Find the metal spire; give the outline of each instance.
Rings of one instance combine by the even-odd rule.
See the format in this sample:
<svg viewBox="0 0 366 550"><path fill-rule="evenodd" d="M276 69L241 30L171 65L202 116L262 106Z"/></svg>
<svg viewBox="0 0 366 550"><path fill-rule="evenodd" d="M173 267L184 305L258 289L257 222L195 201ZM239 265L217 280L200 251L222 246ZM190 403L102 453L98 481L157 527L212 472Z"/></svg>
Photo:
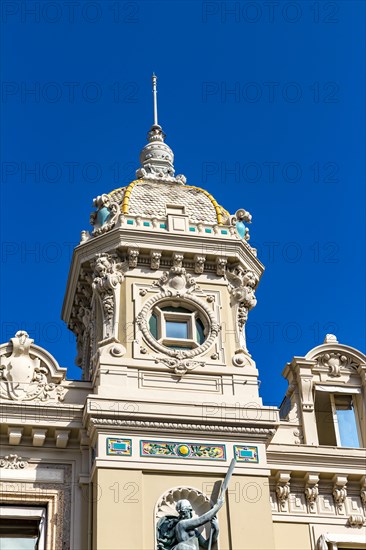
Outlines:
<svg viewBox="0 0 366 550"><path fill-rule="evenodd" d="M158 124L158 120L157 101L157 77L154 72L152 76L152 90L153 94L154 114L154 126L157 126Z"/></svg>

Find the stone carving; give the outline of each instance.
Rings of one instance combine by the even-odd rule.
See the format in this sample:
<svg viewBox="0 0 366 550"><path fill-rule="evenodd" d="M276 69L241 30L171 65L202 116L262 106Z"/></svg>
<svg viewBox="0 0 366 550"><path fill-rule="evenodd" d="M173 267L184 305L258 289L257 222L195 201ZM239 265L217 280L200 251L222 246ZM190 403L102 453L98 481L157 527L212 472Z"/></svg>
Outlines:
<svg viewBox="0 0 366 550"><path fill-rule="evenodd" d="M201 361L196 361L189 359L185 359L182 352L178 352L178 356L173 358L174 357L167 357L169 358L164 357L156 358L155 361L156 363L160 362L164 364L174 371L174 373L180 377L184 375L189 371L191 371L200 366L203 367L205 366L205 362Z"/></svg>
<svg viewBox="0 0 366 550"><path fill-rule="evenodd" d="M196 254L194 257L195 267L195 273L198 274L202 274L204 271L205 262L206 258L204 255L200 255Z"/></svg>
<svg viewBox="0 0 366 550"><path fill-rule="evenodd" d="M12 454L1 457L0 458L0 468L11 469L23 469L27 467L28 466L28 462L20 457L16 454Z"/></svg>
<svg viewBox="0 0 366 550"><path fill-rule="evenodd" d="M306 485L305 490L305 494L306 500L308 504L310 512L315 512L316 510L316 504L319 494L318 483L312 483L308 482Z"/></svg>
<svg viewBox="0 0 366 550"><path fill-rule="evenodd" d="M346 485L341 486L341 485L336 484L333 489L333 496L336 506L337 510L340 514L344 512L344 505L347 495L347 490Z"/></svg>
<svg viewBox="0 0 366 550"><path fill-rule="evenodd" d="M94 227L92 234L95 237L108 231L112 229L115 225L118 219L119 213L119 206L117 202L113 201L113 198L106 194L102 194L104 195L99 196L94 199L93 204L98 210L92 213L90 217L90 222Z"/></svg>
<svg viewBox="0 0 366 550"><path fill-rule="evenodd" d="M153 283L153 287L159 287L167 293L167 295L180 297L191 293L200 289L196 282L195 278L188 274L185 269L176 264L182 263L183 257L181 254L181 259L177 258L178 254L174 260L174 265L169 272L164 272L160 279Z"/></svg>
<svg viewBox="0 0 366 550"><path fill-rule="evenodd" d="M250 230L246 227L244 222L251 223L252 217L250 213L243 209L239 209L236 213L231 219L232 226L233 224L239 237L247 242L250 238L249 231Z"/></svg>
<svg viewBox="0 0 366 550"><path fill-rule="evenodd" d="M226 258L218 257L216 259L216 272L218 276L225 276L226 268L227 264L227 260Z"/></svg>
<svg viewBox="0 0 366 550"><path fill-rule="evenodd" d="M348 524L352 527L357 527L359 528L363 526L366 522L366 520L365 516L361 515L350 515L348 519Z"/></svg>
<svg viewBox="0 0 366 550"><path fill-rule="evenodd" d="M301 392L301 399L302 407L303 411L312 412L314 409L314 404L312 388L313 388L313 381L312 376L302 375L300 377L300 384L299 384Z"/></svg>
<svg viewBox="0 0 366 550"><path fill-rule="evenodd" d="M276 433L276 429L270 428L264 428L230 425L192 424L169 422L163 422L139 420L128 420L117 418L112 418L96 417L89 420L94 425L122 426L131 429L135 429L139 430L142 428L158 430L162 430L166 432L170 431L174 434L178 432L187 433L187 431L200 433L204 431L215 433L232 433L249 434L250 437L258 437L261 439L265 439L272 436Z"/></svg>
<svg viewBox="0 0 366 550"><path fill-rule="evenodd" d="M141 167L136 172L136 177L146 180L164 181L171 183L177 183L183 185L186 183L186 178L182 173L174 177L175 172L174 167L174 154L170 147L164 142L165 136L164 132L159 124L154 124L148 133L148 142L141 151L140 156Z"/></svg>
<svg viewBox="0 0 366 550"><path fill-rule="evenodd" d="M290 485L289 483L286 483L282 484L277 484L276 489L276 493L280 506L281 511L285 511L287 510L287 506L290 493Z"/></svg>
<svg viewBox="0 0 366 550"><path fill-rule="evenodd" d="M160 261L162 253L159 251L151 251L150 254L151 265L151 269L152 269L156 270L160 268Z"/></svg>
<svg viewBox="0 0 366 550"><path fill-rule="evenodd" d="M34 340L30 338L26 331L17 331L15 338L11 338L12 350L11 354L7 355L7 345L2 346L0 361L0 397L4 399L10 399L16 401L25 401L36 400L45 401L50 400L59 401L63 401L65 389L59 383L65 378L65 369L60 369L54 359L46 352L37 347L32 346Z"/></svg>
<svg viewBox="0 0 366 550"><path fill-rule="evenodd" d="M103 338L109 338L113 336L115 328L114 323L116 296L116 291L123 279L124 274L127 269L126 262L122 263L118 262L116 257L105 253L97 255L94 265L94 269L92 287L97 296L99 297L102 308L104 321L103 326Z"/></svg>
<svg viewBox="0 0 366 550"><path fill-rule="evenodd" d="M137 248L130 248L132 247L128 248L127 253L128 258L129 268L136 268L137 266L139 253L139 249Z"/></svg>
<svg viewBox="0 0 366 550"><path fill-rule="evenodd" d="M342 353L338 352L328 352L321 355L317 358L317 362L319 366L323 366L329 368L329 375L332 377L337 377L341 376L341 369L356 369L358 365L354 361L354 359Z"/></svg>
<svg viewBox="0 0 366 550"><path fill-rule="evenodd" d="M288 511L288 502L290 494L290 474L286 472L278 472L277 476L276 489L276 494L279 504L281 511Z"/></svg>
<svg viewBox="0 0 366 550"><path fill-rule="evenodd" d="M173 269L178 270L182 268L183 261L184 259L184 255L180 253L174 252L172 258L172 265Z"/></svg>
<svg viewBox="0 0 366 550"><path fill-rule="evenodd" d="M250 310L255 306L257 302L255 297L254 290L258 282L258 278L251 270L246 270L239 265L229 267L226 271L226 277L228 281L229 290L235 302L242 302L244 307Z"/></svg>

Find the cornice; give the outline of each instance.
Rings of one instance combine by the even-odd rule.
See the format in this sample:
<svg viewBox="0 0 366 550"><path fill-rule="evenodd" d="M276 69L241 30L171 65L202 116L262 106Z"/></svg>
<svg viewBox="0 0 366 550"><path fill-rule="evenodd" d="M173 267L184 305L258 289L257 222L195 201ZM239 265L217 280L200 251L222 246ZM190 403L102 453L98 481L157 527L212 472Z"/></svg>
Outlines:
<svg viewBox="0 0 366 550"><path fill-rule="evenodd" d="M198 424L179 422L170 422L139 420L131 420L115 418L97 417L89 418L89 427L92 429L104 429L107 427L120 428L124 429L128 428L131 431L161 431L165 434L170 433L176 434L177 433L197 434L201 437L215 435L226 436L232 436L236 434L244 435L253 440L265 442L269 439L272 438L276 431L275 427L263 427L223 424L215 424L215 425L203 423Z"/></svg>
<svg viewBox="0 0 366 550"><path fill-rule="evenodd" d="M350 474L365 470L366 454L366 448L355 449L335 448L336 447L327 448L323 446L316 447L303 445L286 445L270 444L267 450L267 458L269 467L273 469L283 469L295 471L314 471L327 472L335 470Z"/></svg>
<svg viewBox="0 0 366 550"><path fill-rule="evenodd" d="M65 296L62 311L62 318L67 322L71 314L72 298L75 294L78 277L82 264L95 258L96 254L102 252L110 252L127 248L138 244L138 248L142 250L155 250L174 252L178 250L184 253L193 255L200 251L205 250L206 257L223 257L229 260L242 262L260 278L264 270L264 266L254 255L245 243L235 238L229 238L223 239L212 235L208 237L204 235L194 235L152 232L123 228L119 227L103 235L88 240L77 246L74 251L68 278Z"/></svg>

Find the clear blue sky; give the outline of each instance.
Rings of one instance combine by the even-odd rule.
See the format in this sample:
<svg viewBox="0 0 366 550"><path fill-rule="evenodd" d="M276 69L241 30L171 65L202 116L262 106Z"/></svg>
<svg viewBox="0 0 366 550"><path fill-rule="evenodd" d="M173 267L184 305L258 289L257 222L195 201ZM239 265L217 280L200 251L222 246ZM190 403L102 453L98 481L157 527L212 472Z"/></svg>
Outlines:
<svg viewBox="0 0 366 550"><path fill-rule="evenodd" d="M26 329L34 339L52 353L73 379L80 375L74 364L75 342L59 317L73 248L78 243L81 229L88 229L93 197L132 181L152 118L150 77L153 70L159 77L159 117L175 155L176 170L185 174L189 183L207 188L231 213L242 207L252 212L251 240L266 268L257 292L258 304L248 318L248 345L260 371L261 394L267 404L279 404L287 385L280 375L285 363L322 342L326 332L335 332L341 342L364 350L365 324L365 106L365 5L364 1L226 2L118 2L81 0L73 7L62 2L2 2L2 262L1 341L7 341L20 328Z"/></svg>

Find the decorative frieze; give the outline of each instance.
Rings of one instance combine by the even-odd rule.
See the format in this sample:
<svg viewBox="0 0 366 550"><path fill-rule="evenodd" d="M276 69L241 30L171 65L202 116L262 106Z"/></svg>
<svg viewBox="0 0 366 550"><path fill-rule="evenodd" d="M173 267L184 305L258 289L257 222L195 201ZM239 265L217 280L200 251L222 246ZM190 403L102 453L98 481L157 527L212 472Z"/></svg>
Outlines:
<svg viewBox="0 0 366 550"><path fill-rule="evenodd" d="M172 442L149 440L140 440L140 456L144 457L146 456L157 457L178 458L204 460L226 460L226 452L225 445L221 444L215 445L211 445L198 443Z"/></svg>

